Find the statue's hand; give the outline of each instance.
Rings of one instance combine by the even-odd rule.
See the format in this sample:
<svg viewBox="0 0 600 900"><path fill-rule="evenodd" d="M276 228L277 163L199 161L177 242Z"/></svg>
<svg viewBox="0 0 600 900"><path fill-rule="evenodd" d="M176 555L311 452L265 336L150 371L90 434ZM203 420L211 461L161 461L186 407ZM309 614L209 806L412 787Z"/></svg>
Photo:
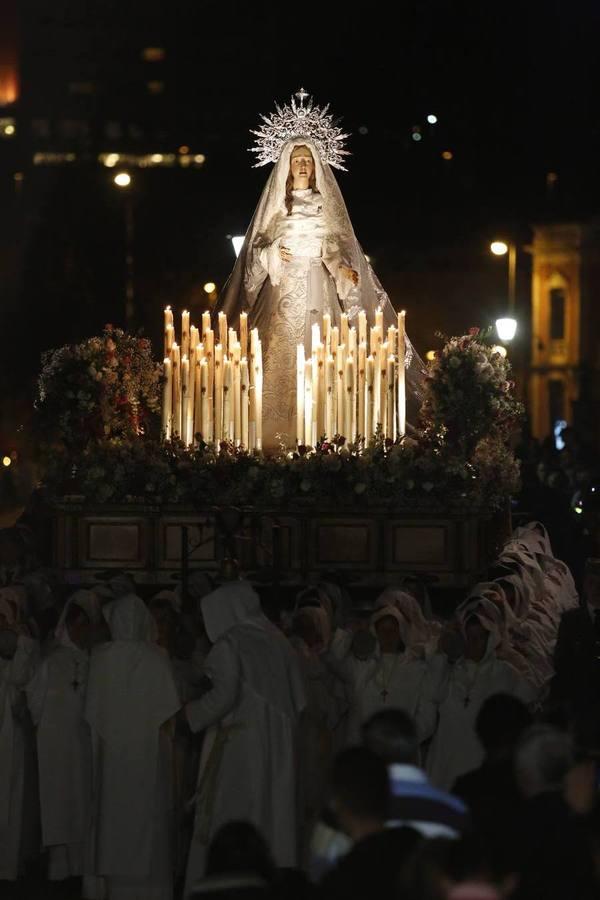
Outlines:
<svg viewBox="0 0 600 900"><path fill-rule="evenodd" d="M355 270L350 267L341 265L340 270L341 274L346 278L352 281L354 285L358 285L359 278L358 274Z"/></svg>
<svg viewBox="0 0 600 900"><path fill-rule="evenodd" d="M292 260L293 254L286 247L280 246L279 251L280 257L284 262L288 262Z"/></svg>

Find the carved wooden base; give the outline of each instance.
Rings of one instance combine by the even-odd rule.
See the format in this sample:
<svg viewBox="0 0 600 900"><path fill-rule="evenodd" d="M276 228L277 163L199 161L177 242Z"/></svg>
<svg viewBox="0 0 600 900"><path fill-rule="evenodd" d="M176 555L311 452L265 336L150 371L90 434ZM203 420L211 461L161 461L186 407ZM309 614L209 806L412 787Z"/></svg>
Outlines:
<svg viewBox="0 0 600 900"><path fill-rule="evenodd" d="M481 577L507 535L503 517L492 518L477 514L394 513L388 509L332 509L298 508L281 511L257 509L206 511L175 506L159 508L134 505L91 507L67 503L56 506L53 522L53 562L71 583L93 583L101 571L121 569L132 573L139 584L171 585L179 576L185 556L190 570L216 571L223 556L235 555L246 572L275 568L282 582L301 582L337 571L344 572L347 581L368 584L385 584L403 573L422 573L434 576L440 587L467 587Z"/></svg>

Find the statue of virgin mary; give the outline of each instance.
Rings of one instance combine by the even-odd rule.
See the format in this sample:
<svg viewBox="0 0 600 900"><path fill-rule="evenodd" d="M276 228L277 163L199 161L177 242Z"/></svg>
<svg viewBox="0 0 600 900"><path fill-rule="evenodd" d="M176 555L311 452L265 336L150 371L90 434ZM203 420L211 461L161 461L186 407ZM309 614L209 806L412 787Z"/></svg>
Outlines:
<svg viewBox="0 0 600 900"><path fill-rule="evenodd" d="M289 106L277 107L278 116L265 117L255 152L259 154L259 165L274 162L231 275L220 296L215 312L224 311L235 328L241 312L248 312L250 328L258 328L263 345L263 446L295 445L296 401L296 347L302 343L310 356L311 326L329 312L332 327L340 324L341 313L347 313L351 326L361 309L365 311L370 324L375 325L375 311L381 308L387 326L397 323L397 314L358 243L339 187L331 167L343 168L342 161L347 152L340 148L344 136L325 110L304 101L309 96L301 89ZM425 367L406 338L407 392L410 413L418 408Z"/></svg>

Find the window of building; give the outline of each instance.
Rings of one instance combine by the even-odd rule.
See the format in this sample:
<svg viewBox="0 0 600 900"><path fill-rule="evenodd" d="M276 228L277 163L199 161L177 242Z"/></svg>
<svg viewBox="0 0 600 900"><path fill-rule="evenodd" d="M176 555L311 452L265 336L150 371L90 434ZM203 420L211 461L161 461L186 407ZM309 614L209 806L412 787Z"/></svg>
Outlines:
<svg viewBox="0 0 600 900"><path fill-rule="evenodd" d="M549 417L552 427L557 421L565 419L565 386L563 380L553 379L549 379L548 384Z"/></svg>
<svg viewBox="0 0 600 900"><path fill-rule="evenodd" d="M76 95L91 95L95 93L96 87L95 83L91 81L79 81L75 82L70 82L68 86L69 93Z"/></svg>
<svg viewBox="0 0 600 900"><path fill-rule="evenodd" d="M44 118L34 118L31 122L31 131L33 136L37 138L50 138L50 123L48 119Z"/></svg>
<svg viewBox="0 0 600 900"><path fill-rule="evenodd" d="M164 48L160 47L147 47L142 50L141 54L143 61L148 62L159 62L164 60L166 54Z"/></svg>
<svg viewBox="0 0 600 900"><path fill-rule="evenodd" d="M550 289L550 340L563 340L565 337L566 292L564 288L560 287Z"/></svg>
<svg viewBox="0 0 600 900"><path fill-rule="evenodd" d="M59 132L61 136L67 139L83 139L89 136L89 127L88 123L82 120L77 120L67 119L60 122L59 127Z"/></svg>
<svg viewBox="0 0 600 900"><path fill-rule="evenodd" d="M117 140L122 137L122 128L120 123L116 121L108 121L105 125L104 131L107 138Z"/></svg>

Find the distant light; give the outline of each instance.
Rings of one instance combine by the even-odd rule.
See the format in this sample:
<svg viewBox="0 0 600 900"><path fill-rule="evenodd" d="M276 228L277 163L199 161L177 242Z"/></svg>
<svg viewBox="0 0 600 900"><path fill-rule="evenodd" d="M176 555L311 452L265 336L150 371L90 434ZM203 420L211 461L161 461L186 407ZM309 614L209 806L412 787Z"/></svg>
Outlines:
<svg viewBox="0 0 600 900"><path fill-rule="evenodd" d="M190 150L189 146L185 145L183 145L178 148L178 152L181 154L186 155L184 154L189 154Z"/></svg>
<svg viewBox="0 0 600 900"><path fill-rule="evenodd" d="M562 436L562 431L566 428L568 424L566 420L559 419L555 422L553 430L554 436L555 446L558 451L563 450L565 446L564 440Z"/></svg>
<svg viewBox="0 0 600 900"><path fill-rule="evenodd" d="M118 162L120 157L118 153L110 153L105 156L104 161L104 166L113 168Z"/></svg>
<svg viewBox="0 0 600 900"><path fill-rule="evenodd" d="M126 172L121 172L115 175L113 180L116 185L124 188L130 186L131 182L131 176Z"/></svg>
<svg viewBox="0 0 600 900"><path fill-rule="evenodd" d="M10 466L12 462L11 457L7 456L4 456L2 461L4 467L10 467Z"/></svg>
<svg viewBox="0 0 600 900"><path fill-rule="evenodd" d="M427 122L432 125L437 123L439 121L438 120L437 116L433 114L429 114L427 117Z"/></svg>
<svg viewBox="0 0 600 900"><path fill-rule="evenodd" d="M368 134L368 127L364 125L361 125L358 129L358 130L361 135L364 135Z"/></svg>
<svg viewBox="0 0 600 900"><path fill-rule="evenodd" d="M583 512L583 510L581 506L576 506L574 509L575 513L580 514L584 513Z"/></svg>
<svg viewBox="0 0 600 900"><path fill-rule="evenodd" d="M414 132L413 131L412 136L413 141L420 142L422 139L422 135L418 132Z"/></svg>
<svg viewBox="0 0 600 900"><path fill-rule="evenodd" d="M496 320L496 328L499 339L504 342L510 342L515 336L517 329L517 320L511 317L504 317Z"/></svg>
<svg viewBox="0 0 600 900"><path fill-rule="evenodd" d="M163 162L164 157L163 154L159 153L155 153L150 155L150 161L153 163L159 163Z"/></svg>
<svg viewBox="0 0 600 900"><path fill-rule="evenodd" d="M507 243L503 241L493 241L490 245L490 249L493 254L498 256L502 256L507 254L509 249Z"/></svg>
<svg viewBox="0 0 600 900"><path fill-rule="evenodd" d="M147 62L158 62L164 60L165 56L165 49L161 47L148 47L143 49L141 55L143 60Z"/></svg>
<svg viewBox="0 0 600 900"><path fill-rule="evenodd" d="M22 172L15 172L13 176L15 182L22 182L24 179L24 173Z"/></svg>
<svg viewBox="0 0 600 900"><path fill-rule="evenodd" d="M429 361L434 361L436 358L436 351L434 350L428 350L426 354L426 359Z"/></svg>
<svg viewBox="0 0 600 900"><path fill-rule="evenodd" d="M441 155L444 160L449 161L453 159L453 155L452 151L448 150L444 150Z"/></svg>
<svg viewBox="0 0 600 900"><path fill-rule="evenodd" d="M194 162L198 164L202 164L205 162L206 158L204 154L198 154L194 155Z"/></svg>
<svg viewBox="0 0 600 900"><path fill-rule="evenodd" d="M208 294L213 294L216 290L216 284L213 282L208 282L203 285L203 287L204 291Z"/></svg>
<svg viewBox="0 0 600 900"><path fill-rule="evenodd" d="M547 185L550 186L556 184L558 180L558 175L556 172L552 171L547 173L546 178Z"/></svg>
<svg viewBox="0 0 600 900"><path fill-rule="evenodd" d="M231 240L233 245L236 258L238 257L244 242L246 236L232 236Z"/></svg>
<svg viewBox="0 0 600 900"><path fill-rule="evenodd" d="M4 133L9 136L10 136L14 135L16 130L14 125L10 124L7 124L4 129Z"/></svg>
<svg viewBox="0 0 600 900"><path fill-rule="evenodd" d="M505 358L507 355L507 350L504 346L498 345L494 345L492 348L492 352L496 353L502 357Z"/></svg>

